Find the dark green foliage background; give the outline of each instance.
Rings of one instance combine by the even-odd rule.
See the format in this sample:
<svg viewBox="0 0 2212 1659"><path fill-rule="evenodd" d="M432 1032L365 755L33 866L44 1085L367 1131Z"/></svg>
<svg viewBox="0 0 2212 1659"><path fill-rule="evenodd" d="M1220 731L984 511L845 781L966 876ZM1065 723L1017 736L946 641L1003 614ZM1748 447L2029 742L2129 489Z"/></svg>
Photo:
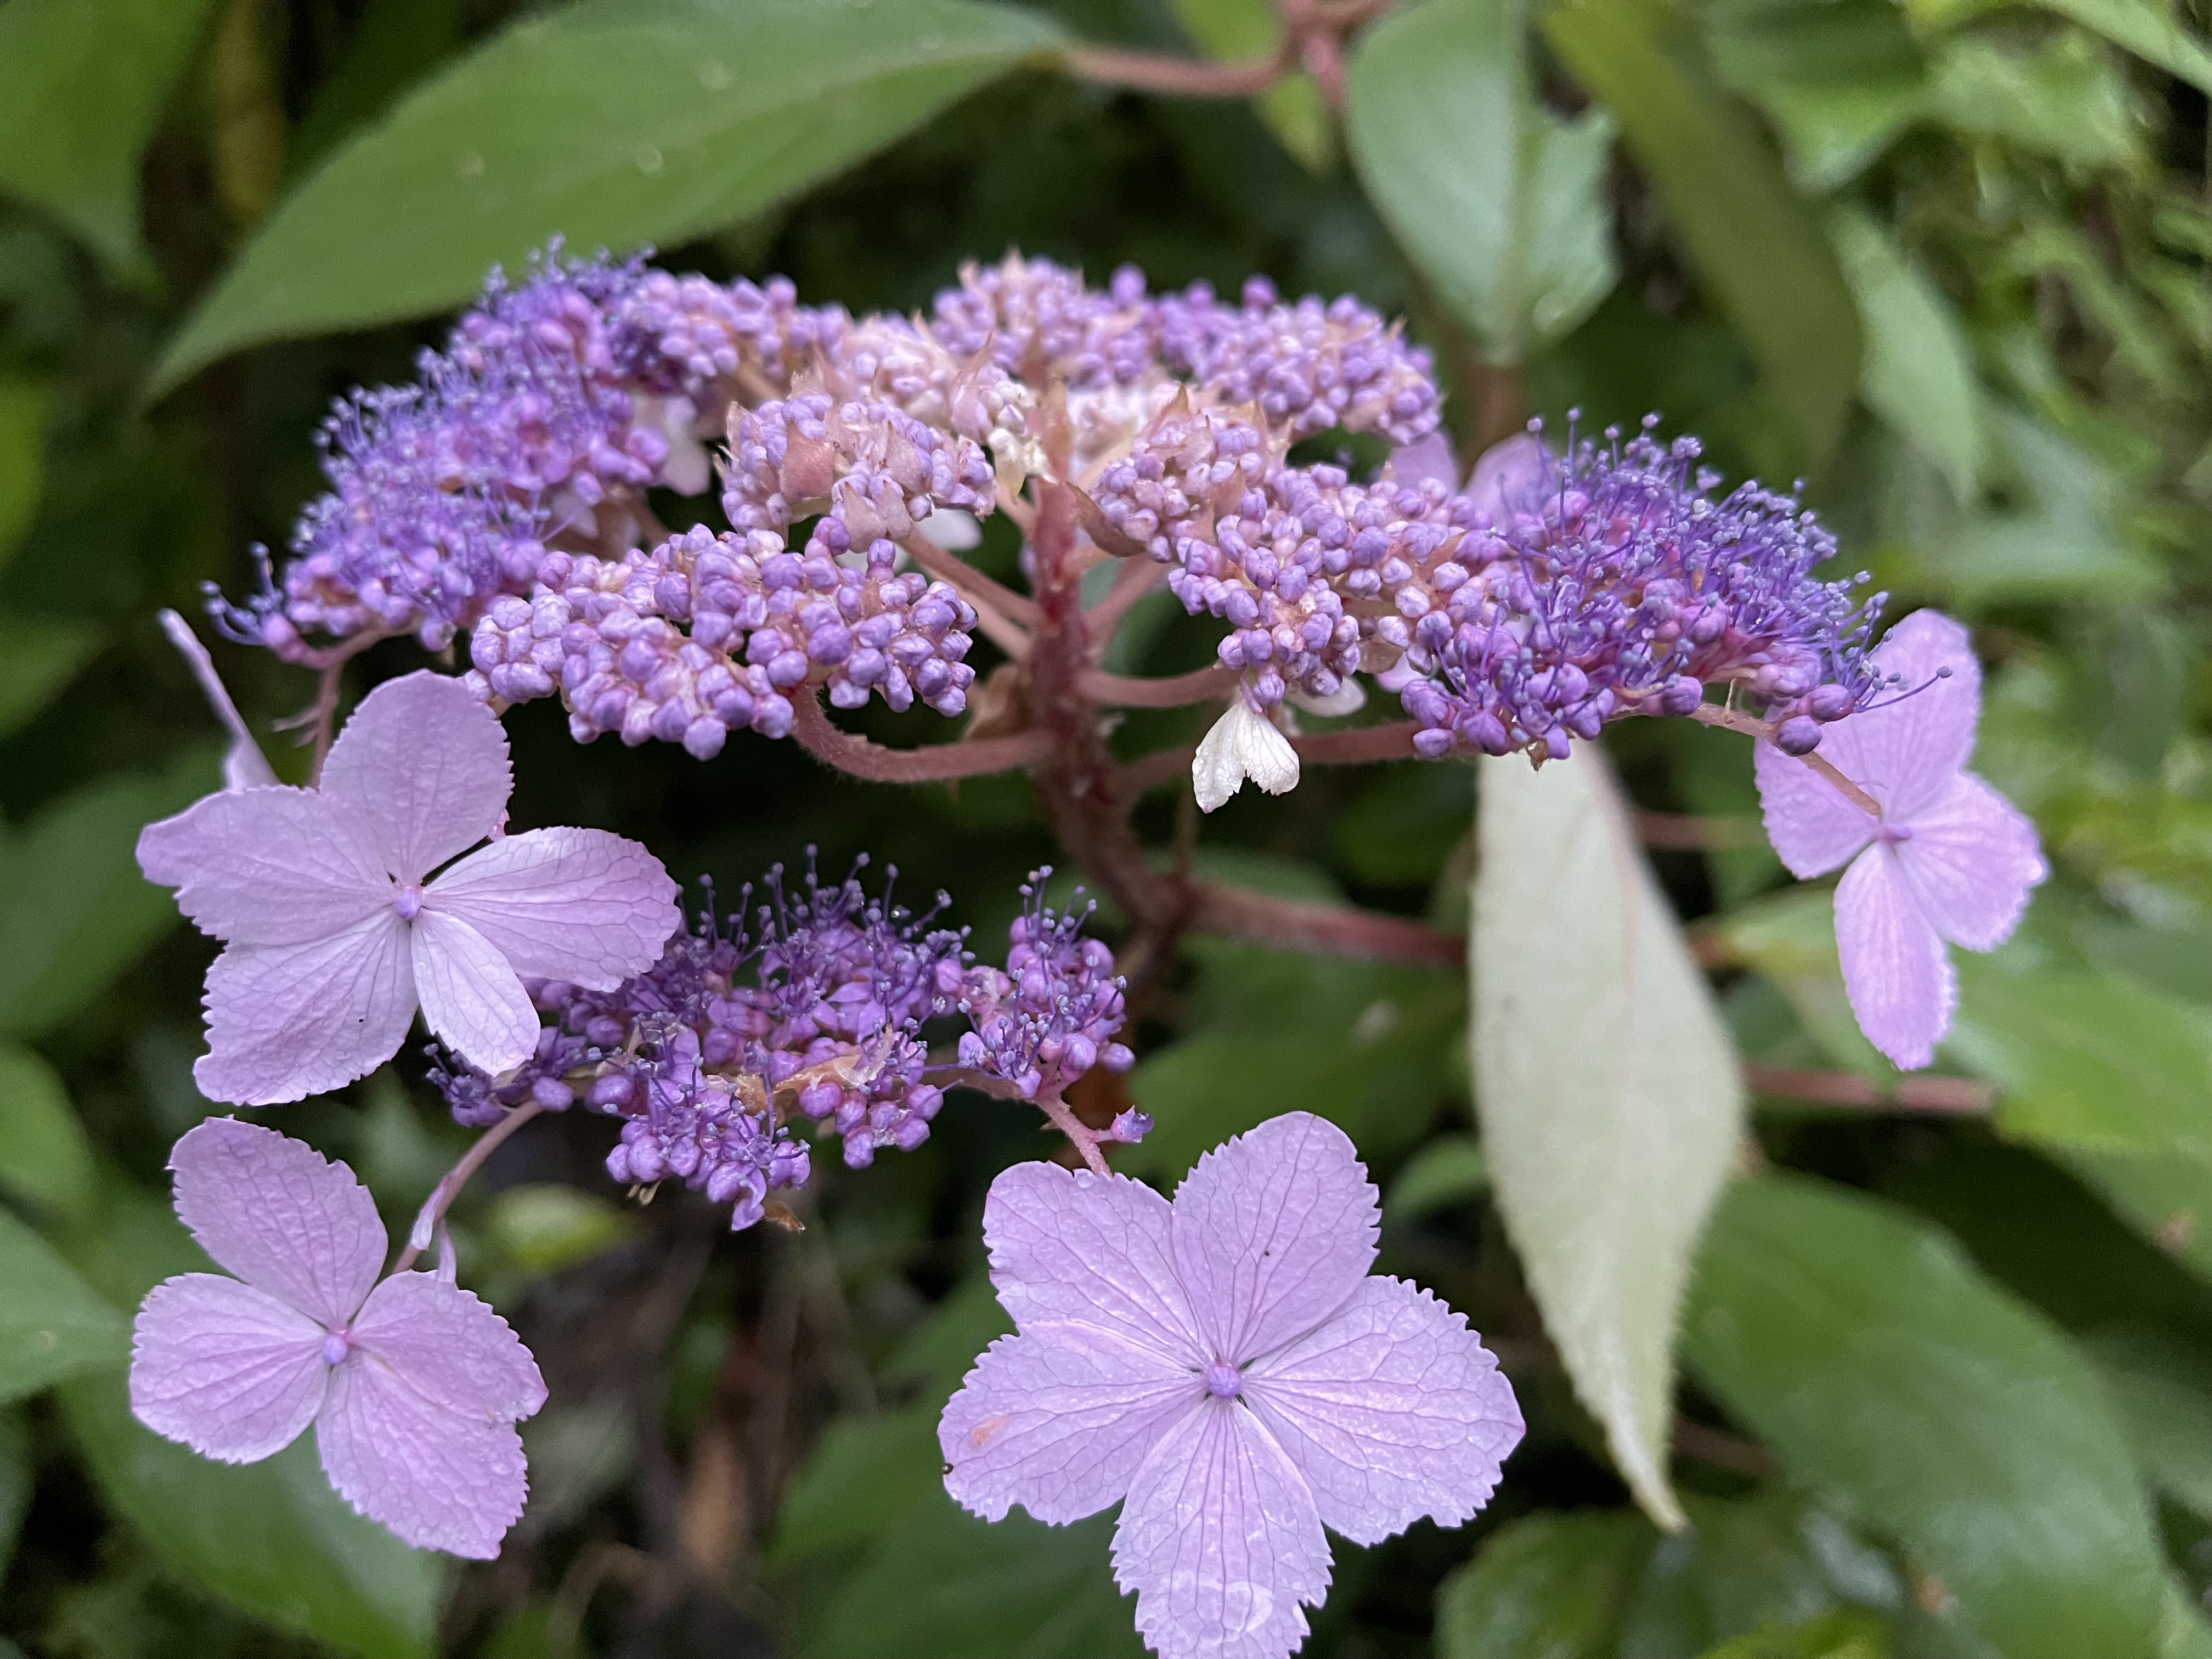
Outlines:
<svg viewBox="0 0 2212 1659"><path fill-rule="evenodd" d="M495 1159L458 1214L464 1273L523 1328L553 1389L530 1437L536 1503L498 1563L460 1568L405 1552L330 1497L304 1445L252 1470L206 1465L126 1420L125 1316L149 1284L198 1261L166 1210L166 1149L208 1109L190 1087L207 944L131 866L136 830L213 784L214 726L153 619L211 580L238 592L317 488L315 425L349 386L400 379L490 248L511 258L550 234L661 239L672 268L793 277L806 301L905 309L1009 246L1107 272L1363 295L1437 349L1462 438L1525 412L1698 430L1728 477L1792 477L1902 611L1936 603L1972 620L1992 674L1977 765L2037 817L2057 871L2014 945L1972 964L1946 1069L1994 1085L1995 1110L1957 1118L1756 1102L1762 1173L1725 1199L1686 1315L1676 1474L1694 1526L1664 1539L1635 1512L1554 1357L1486 1193L1469 1109L1459 976L1194 940L1141 1013L1132 1089L1160 1127L1125 1167L1166 1181L1218 1138L1292 1107L1327 1112L1354 1133L1387 1200L1383 1261L1464 1309L1504 1356L1531 1426L1488 1516L1339 1556L1308 1652L1328 1659L1883 1659L2212 1654L2212 679L2205 663L2212 490L2212 243L2203 21L2155 0L1560 0L1547 8L1430 0L1429 21L1490 41L1523 135L1618 128L1597 222L1619 263L1555 328L1491 310L1500 255L1407 178L1480 191L1480 110L1420 106L1382 55L1354 68L1355 143L1389 228L1307 88L1267 103L1159 100L1070 79L1052 61L1055 33L1178 54L1264 46L1265 15L1227 0L1058 0L1014 19L893 0L600 0L584 15L742 42L790 17L953 40L887 91L852 54L736 63L738 90L832 71L860 87L732 126L705 208L656 220L644 183L423 238L410 223L455 196L443 149L377 170L349 151L399 100L536 8L465 0L0 0L0 1648L62 1659L300 1654L1100 1659L1140 1651L1103 1565L1109 1524L981 1526L943 1498L930 1424L999 1317L980 1274L979 1205L996 1170L1050 1150L1027 1110L960 1097L926 1149L854 1176L823 1159L803 1233L729 1236L683 1194L623 1207L599 1170L604 1123L548 1121ZM606 825L732 894L772 864L871 857L997 949L1024 874L1055 854L1018 778L899 792L830 775L790 744L742 738L704 766L667 746L577 748L544 703L515 713L516 823ZM1750 1058L1893 1083L1849 1030L1823 927L1754 837L1747 750L1707 732L1651 728L1607 739L1639 806L1720 823L1717 850L1654 854ZM1249 884L1464 924L1474 787L1464 766L1316 769L1287 799L1240 799L1206 824L1202 859ZM359 1169L398 1222L459 1147L411 1054L347 1093L268 1115ZM514 74L453 118L495 137L574 124L617 149L697 95L680 51L585 88ZM1168 609L1144 613L1114 666L1166 674L1206 661L1208 635ZM220 665L259 724L307 701L304 675L230 647ZM361 659L352 691L421 660L400 641ZM1120 742L1186 741L1186 715L1142 714ZM786 185L755 164L770 135L800 157ZM941 734L873 710L862 723L890 742ZM282 305L257 258L297 280Z"/></svg>

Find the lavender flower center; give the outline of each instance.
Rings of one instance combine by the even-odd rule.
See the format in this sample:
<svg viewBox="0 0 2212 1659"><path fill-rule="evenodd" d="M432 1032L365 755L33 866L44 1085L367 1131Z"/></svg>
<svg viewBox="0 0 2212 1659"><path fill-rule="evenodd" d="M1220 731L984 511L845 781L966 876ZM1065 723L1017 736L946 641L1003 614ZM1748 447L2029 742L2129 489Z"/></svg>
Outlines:
<svg viewBox="0 0 2212 1659"><path fill-rule="evenodd" d="M349 1356L351 1351L350 1337L344 1330L327 1334L322 1344L322 1357L326 1364L334 1367L343 1363Z"/></svg>
<svg viewBox="0 0 2212 1659"><path fill-rule="evenodd" d="M402 921L410 922L415 920L421 911L422 902L422 886L418 884L397 888L392 901L394 911Z"/></svg>
<svg viewBox="0 0 2212 1659"><path fill-rule="evenodd" d="M1216 1361L1208 1366L1202 1376L1208 1391L1213 1397L1224 1400L1237 1397L1241 1391L1241 1376L1237 1366L1224 1361Z"/></svg>
<svg viewBox="0 0 2212 1659"><path fill-rule="evenodd" d="M1877 832L1877 839L1883 842L1893 845L1908 841L1912 838L1913 831L1910 827L1884 823Z"/></svg>

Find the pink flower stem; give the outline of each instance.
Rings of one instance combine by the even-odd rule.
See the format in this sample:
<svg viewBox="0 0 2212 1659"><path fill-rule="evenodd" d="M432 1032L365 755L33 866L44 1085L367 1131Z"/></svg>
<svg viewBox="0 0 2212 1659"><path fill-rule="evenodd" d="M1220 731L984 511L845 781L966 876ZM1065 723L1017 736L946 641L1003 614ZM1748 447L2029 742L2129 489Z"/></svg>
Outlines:
<svg viewBox="0 0 2212 1659"><path fill-rule="evenodd" d="M509 1110L502 1119L483 1133L440 1182L415 1218L406 1246L390 1271L392 1275L406 1271L433 1240L450 1206L468 1181L500 1145L544 1109L532 1099Z"/></svg>
<svg viewBox="0 0 2212 1659"><path fill-rule="evenodd" d="M981 599L1005 617L1027 629L1035 626L1037 612L1034 600L1007 587L928 539L918 532L903 538L899 544L918 566L951 586L971 601Z"/></svg>
<svg viewBox="0 0 2212 1659"><path fill-rule="evenodd" d="M1763 720L1723 705L1705 703L1692 711L1690 717L1700 723L1771 742L1778 729L1774 723ZM1879 819L1881 807L1865 791L1817 752L1797 757L1831 784L1853 805Z"/></svg>
<svg viewBox="0 0 2212 1659"><path fill-rule="evenodd" d="M1109 706L1164 708L1182 707L1227 697L1236 684L1231 671L1216 665L1178 676L1154 678L1132 678L1092 671L1080 675L1079 687L1094 702Z"/></svg>
<svg viewBox="0 0 2212 1659"><path fill-rule="evenodd" d="M1340 906L1273 896L1237 887L1202 882L1193 884L1199 902L1190 925L1198 931L1309 951L1457 968L1465 963L1465 939L1415 921Z"/></svg>
<svg viewBox="0 0 2212 1659"><path fill-rule="evenodd" d="M1886 1084L1854 1073L1814 1071L1747 1060L1742 1067L1746 1084L1754 1093L1825 1105L1875 1111L1893 1111L1942 1115L1971 1115L1985 1114L1993 1109L1996 1092L1991 1085L1978 1079L1939 1076L1905 1075Z"/></svg>
<svg viewBox="0 0 2212 1659"><path fill-rule="evenodd" d="M1048 1095L1035 1103L1055 1127L1073 1144L1091 1171L1103 1176L1111 1173L1100 1146L1109 1138L1085 1127L1057 1095Z"/></svg>
<svg viewBox="0 0 2212 1659"><path fill-rule="evenodd" d="M1164 583L1170 573L1170 566L1145 558L1133 558L1123 562L1107 593L1085 614L1087 632L1093 642L1093 659L1102 654L1129 610L1139 600Z"/></svg>
<svg viewBox="0 0 2212 1659"><path fill-rule="evenodd" d="M319 672L317 695L307 708L271 723L278 730L305 730L310 734L301 741L313 743L308 786L318 786L321 772L334 739L336 716L341 695L343 667L349 659L392 635L387 630L373 630L354 635L335 645L313 652L301 660Z"/></svg>
<svg viewBox="0 0 2212 1659"><path fill-rule="evenodd" d="M947 781L1034 767L1048 757L1054 743L1049 733L1036 730L1008 737L935 744L915 750L892 750L840 730L830 722L814 694L804 692L794 699L793 737L812 755L837 769L873 781L907 783Z"/></svg>

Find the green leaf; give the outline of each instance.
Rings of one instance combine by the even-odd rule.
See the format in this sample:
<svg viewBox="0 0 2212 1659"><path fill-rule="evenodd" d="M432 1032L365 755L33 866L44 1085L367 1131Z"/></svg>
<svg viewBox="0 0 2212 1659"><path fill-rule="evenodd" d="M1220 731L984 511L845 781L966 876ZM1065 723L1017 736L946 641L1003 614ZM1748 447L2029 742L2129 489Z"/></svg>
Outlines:
<svg viewBox="0 0 2212 1659"><path fill-rule="evenodd" d="M1764 1627L1710 1649L1703 1659L1887 1659L1891 1650L1887 1629L1875 1615L1860 1611L1838 1611L1803 1623Z"/></svg>
<svg viewBox="0 0 2212 1659"><path fill-rule="evenodd" d="M630 1236L635 1230L630 1213L603 1196L557 1182L532 1182L504 1188L492 1200L486 1218L487 1240L510 1261L530 1273L554 1273L587 1260Z"/></svg>
<svg viewBox="0 0 2212 1659"><path fill-rule="evenodd" d="M2126 81L2106 52L2087 36L2069 31L2031 51L1978 35L1964 35L1948 44L1937 59L1924 104L1927 114L1954 131L1972 137L1996 138L2081 169L2132 166L2146 160L2147 127L2132 106Z"/></svg>
<svg viewBox="0 0 2212 1659"><path fill-rule="evenodd" d="M1893 1078L1894 1070L1864 1036L1850 1006L1842 978L1834 930L1832 890L1826 887L1800 884L1729 913L1712 926L1731 959L1752 967L1778 989L1829 1060L1870 1078Z"/></svg>
<svg viewBox="0 0 2212 1659"><path fill-rule="evenodd" d="M1205 1150L1286 1109L1308 1109L1339 1123L1370 1158L1384 1162L1412 1148L1425 1125L1427 1109L1449 1089L1449 1069L1464 1014L1464 993L1455 974L1390 964L1335 961L1297 953L1209 941L1191 947L1203 965L1184 1026L1191 1034L1149 1054L1129 1076L1130 1092L1158 1126L1119 1160L1127 1173L1178 1179Z"/></svg>
<svg viewBox="0 0 2212 1659"><path fill-rule="evenodd" d="M2167 998L2118 974L2038 963L2024 948L1990 957L1960 955L1960 1002L1947 1050L2000 1087L1997 1123L2009 1135L2055 1146L2103 1151L2164 1151L2212 1160L2212 1115L2204 1109L2212 1067L2212 1012Z"/></svg>
<svg viewBox="0 0 2212 1659"><path fill-rule="evenodd" d="M1838 1495L1866 1525L1894 1534L1958 1601L1963 1615L2012 1659L2148 1659L2157 1651L2163 1592L2160 1559L2125 1444L2094 1372L2056 1330L1976 1272L1948 1239L1886 1204L1796 1176L1771 1176L1738 1183L1718 1208L1685 1325L1685 1358L1703 1385L1778 1454L1796 1480Z"/></svg>
<svg viewBox="0 0 2212 1659"><path fill-rule="evenodd" d="M2143 1331L2113 1331L2092 1336L2086 1344L2099 1364L2143 1480L2203 1520L2212 1523L2212 1399L2204 1354L2184 1351L2172 1341Z"/></svg>
<svg viewBox="0 0 2212 1659"><path fill-rule="evenodd" d="M33 1036L72 1014L180 920L171 894L146 882L137 867L134 847L145 823L175 812L220 785L215 750L196 749L181 755L162 774L118 774L66 796L0 842L0 936L8 945L0 956L0 1032Z"/></svg>
<svg viewBox="0 0 2212 1659"><path fill-rule="evenodd" d="M0 1411L0 1580L4 1580L17 1540L21 1525L31 1498L35 1474L28 1428L20 1410Z"/></svg>
<svg viewBox="0 0 2212 1659"><path fill-rule="evenodd" d="M40 1391L52 1383L90 1372L115 1370L128 1362L131 1324L37 1235L5 1211L0 1209L0 1404Z"/></svg>
<svg viewBox="0 0 2212 1659"><path fill-rule="evenodd" d="M1695 1244L1735 1154L1745 1110L1734 1054L1711 993L1638 848L1618 788L1598 750L1536 771L1519 755L1485 761L1480 772L1479 862L1471 934L1473 1070L1484 1146L1504 1221L1579 1398L1604 1427L1613 1458L1645 1511L1670 1530L1684 1523L1666 1476L1676 1322Z"/></svg>
<svg viewBox="0 0 2212 1659"><path fill-rule="evenodd" d="M1828 191L1852 179L1881 152L1913 118L1923 94L1926 70L1919 51L1893 0L1832 0L1811 5L1801 0L1722 0L1705 9L1703 21L1715 70L1724 83L1765 111L1783 136L1793 179L1808 191Z"/></svg>
<svg viewBox="0 0 2212 1659"><path fill-rule="evenodd" d="M1920 549L1932 574L1949 586L1959 609L1972 610L2007 601L2087 598L2116 604L2145 598L2166 585L2160 565L2122 539L2115 516L2127 487L2104 464L2060 432L2015 409L1997 404L1990 409L1990 429L2027 505L2021 509L1972 518L1948 536L1942 546Z"/></svg>
<svg viewBox="0 0 2212 1659"><path fill-rule="evenodd" d="M1131 1606L1115 1589L1109 1565L1113 1518L1103 1514L1064 1527L1048 1527L1018 1511L988 1524L958 1509L939 1488L902 1516L864 1569L840 1583L822 1620L799 1644L800 1659L910 1659L918 1655L960 1655L962 1659L1140 1659L1147 1650L1134 1632Z"/></svg>
<svg viewBox="0 0 2212 1659"><path fill-rule="evenodd" d="M0 10L0 188L51 212L93 247L114 275L135 273L147 264L138 230L139 161L194 52L207 0L9 0Z"/></svg>
<svg viewBox="0 0 2212 1659"><path fill-rule="evenodd" d="M216 1463L152 1433L132 1418L120 1378L98 1378L72 1384L60 1392L64 1418L106 1504L132 1524L170 1573L262 1620L367 1659L411 1659L431 1653L443 1570L436 1555L410 1549L380 1527L355 1514L328 1486L309 1433L272 1458L244 1467Z"/></svg>
<svg viewBox="0 0 2212 1659"><path fill-rule="evenodd" d="M1437 1659L1613 1659L1622 1615L1652 1547L1653 1531L1639 1516L1618 1513L1540 1516L1511 1523L1490 1538L1472 1561L1445 1578L1436 1596Z"/></svg>
<svg viewBox="0 0 2212 1659"><path fill-rule="evenodd" d="M1488 1191L1489 1174L1479 1142L1472 1136L1454 1134L1439 1137L1428 1144L1391 1181L1382 1206L1386 1220L1401 1224L1414 1221L1435 1211L1471 1200Z"/></svg>
<svg viewBox="0 0 2212 1659"><path fill-rule="evenodd" d="M2203 40L2180 27L2166 0L2033 0L2044 9L2066 16L2209 94L2212 94L2212 54ZM1958 9L1961 0L1907 0L1913 9L1940 12Z"/></svg>
<svg viewBox="0 0 2212 1659"><path fill-rule="evenodd" d="M967 0L872 0L866 7L787 0L586 0L586 3L518 22L410 94L386 118L349 142L288 197L167 348L151 380L155 394L240 346L433 313L469 298L494 263L516 264L558 233L578 252L676 241L763 211L852 164L1023 60L1051 52L1064 39L1054 24L1020 10Z"/></svg>
<svg viewBox="0 0 2212 1659"><path fill-rule="evenodd" d="M1602 186L1611 149L1613 123L1600 110L1565 121L1542 106L1529 84L1523 7L1502 0L1434 0L1395 11L1363 36L1348 69L1346 129L1353 160L1379 211L1449 308L1474 334L1486 361L1507 365L1572 331L1619 279Z"/></svg>
<svg viewBox="0 0 2212 1659"><path fill-rule="evenodd" d="M1559 0L1540 15L1547 37L1573 77L1618 118L1625 141L1655 186L1691 266L1738 332L1759 368L1763 401L1781 424L1762 465L1783 476L1817 468L1834 451L1859 379L1860 332L1853 299L1818 223L1793 191L1772 149L1710 74L1698 40L1674 0Z"/></svg>
<svg viewBox="0 0 2212 1659"><path fill-rule="evenodd" d="M20 1045L0 1042L0 1190L58 1217L76 1218L85 1212L93 1197L93 1165L90 1148L60 1077L40 1055Z"/></svg>
<svg viewBox="0 0 2212 1659"><path fill-rule="evenodd" d="M2069 1146L2052 1149L2065 1164L2102 1196L2115 1212L2203 1280L2212 1283L2212 1160L2175 1151L2120 1151Z"/></svg>
<svg viewBox="0 0 2212 1659"><path fill-rule="evenodd" d="M1861 390L1870 407L1944 473L1960 502L1974 499L1981 463L1981 421L1978 389L1971 348L1946 295L1914 265L1873 216L1848 205L1832 213L1828 228L1858 306L1867 339Z"/></svg>
<svg viewBox="0 0 2212 1659"><path fill-rule="evenodd" d="M778 1510L772 1559L780 1564L871 1542L883 1536L889 1521L925 1499L941 1480L943 1460L934 1433L945 1397L935 1392L927 1399L901 1411L872 1417L840 1419L823 1432Z"/></svg>
<svg viewBox="0 0 2212 1659"><path fill-rule="evenodd" d="M4 565L33 521L40 497L49 397L44 384L16 378L0 377L0 565Z"/></svg>
<svg viewBox="0 0 2212 1659"><path fill-rule="evenodd" d="M1334 125L1317 84L1310 74L1299 70L1285 76L1253 100L1261 119L1288 151L1312 173L1324 175L1334 163L1335 144ZM1280 29L1277 14L1267 0L1170 0L1176 15L1191 37L1211 58L1249 61L1273 51Z"/></svg>
<svg viewBox="0 0 2212 1659"><path fill-rule="evenodd" d="M103 641L100 629L87 623L42 618L33 620L0 616L0 739L14 733L40 711L88 663Z"/></svg>

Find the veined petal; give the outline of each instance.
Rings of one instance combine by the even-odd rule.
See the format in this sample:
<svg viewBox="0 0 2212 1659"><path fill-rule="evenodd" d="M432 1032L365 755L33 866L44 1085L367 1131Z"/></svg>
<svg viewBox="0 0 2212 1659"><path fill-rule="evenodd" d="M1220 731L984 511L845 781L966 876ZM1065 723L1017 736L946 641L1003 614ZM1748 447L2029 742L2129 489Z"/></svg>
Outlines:
<svg viewBox="0 0 2212 1659"><path fill-rule="evenodd" d="M1206 1392L1192 1370L1097 1327L1052 1322L993 1342L946 1406L938 1430L947 1492L964 1507L994 1522L1018 1503L1040 1521L1060 1525L1095 1513L1122 1498L1146 1457L1180 1417L1198 1408Z"/></svg>
<svg viewBox="0 0 2212 1659"><path fill-rule="evenodd" d="M514 971L525 976L567 981L592 990L608 990L653 965L681 921L677 885L657 859L635 841L592 829L551 828L504 837L476 851L447 871L424 891L424 905L465 921L504 957Z"/></svg>
<svg viewBox="0 0 2212 1659"><path fill-rule="evenodd" d="M360 1308L381 1269L388 1240L373 1200L346 1165L326 1159L312 1147L261 1126L228 1117L207 1118L178 1140L171 1153L176 1214L215 1261L249 1285L281 1300L328 1330L343 1327Z"/></svg>
<svg viewBox="0 0 2212 1659"><path fill-rule="evenodd" d="M367 824L353 809L312 790L271 787L222 792L204 798L183 812L145 827L137 845L139 866L150 882L177 888L178 906L201 930L231 943L256 946L303 943L339 933L390 905L393 891Z"/></svg>
<svg viewBox="0 0 2212 1659"><path fill-rule="evenodd" d="M1929 1065L1936 1043L1948 1028L1956 1001L1955 978L1940 936L1923 912L1888 844L1878 843L1862 854L1846 872L1835 893L1837 937L1845 988L1857 1023L1873 1045L1904 1070Z"/></svg>
<svg viewBox="0 0 2212 1659"><path fill-rule="evenodd" d="M501 823L513 786L509 748L497 716L453 678L422 671L380 684L362 701L337 738L322 771L321 792L354 805L366 818L389 872L404 884L416 884L441 865L489 836Z"/></svg>
<svg viewBox="0 0 2212 1659"><path fill-rule="evenodd" d="M434 1034L471 1063L495 1076L520 1065L534 1053L540 1029L538 1015L506 957L466 921L426 907L411 925L411 958L426 1024Z"/></svg>
<svg viewBox="0 0 2212 1659"><path fill-rule="evenodd" d="M1463 1316L1405 1280L1374 1276L1363 1280L1344 1308L1309 1334L1250 1368L1244 1376L1243 1401L1271 1432L1311 1487L1322 1522L1362 1546L1375 1544L1426 1516L1448 1527L1462 1523L1484 1507L1497 1487L1502 1461L1521 1440L1524 1425L1510 1387Z"/></svg>
<svg viewBox="0 0 2212 1659"><path fill-rule="evenodd" d="M428 1272L394 1273L376 1285L352 1323L349 1337L428 1400L448 1409L493 1421L514 1422L534 1414L544 1403L547 1391L535 1359L501 1316L472 1293Z"/></svg>
<svg viewBox="0 0 2212 1659"><path fill-rule="evenodd" d="M1197 1323L1170 1255L1170 1209L1167 1200L1138 1181L1033 1161L1012 1166L993 1181L982 1219L993 1282L1001 1303L1023 1329L1050 1321L1103 1326L1178 1364L1198 1369L1207 1363Z"/></svg>
<svg viewBox="0 0 2212 1659"><path fill-rule="evenodd" d="M149 1292L136 1317L129 1388L133 1413L150 1429L208 1457L231 1463L256 1462L290 1444L313 1419L323 1402L329 1371L321 1353L325 1330L306 1315L261 1290L216 1275L195 1273L171 1278Z"/></svg>
<svg viewBox="0 0 2212 1659"><path fill-rule="evenodd" d="M447 1408L416 1389L386 1362L359 1349L331 1373L329 1395L316 1422L321 1463L333 1486L356 1510L416 1547L441 1549L471 1559L492 1559L527 1500L526 1467L520 1437L511 1422Z"/></svg>
<svg viewBox="0 0 2212 1659"><path fill-rule="evenodd" d="M1242 1365L1306 1333L1346 1304L1376 1257L1380 1206L1348 1136L1322 1118L1296 1111L1273 1118L1203 1156L1174 1197L1170 1231L1174 1261L1211 1357Z"/></svg>
<svg viewBox="0 0 2212 1659"><path fill-rule="evenodd" d="M1879 820L1848 799L1832 782L1803 761L1761 739L1753 745L1754 776L1760 798L1765 830L1777 854L1794 875L1807 880L1839 868L1868 843L1880 827ZM1825 737L1821 753L1828 755Z"/></svg>
<svg viewBox="0 0 2212 1659"><path fill-rule="evenodd" d="M251 946L234 943L210 965L206 983L210 1052L195 1064L194 1079L210 1100L251 1106L295 1101L338 1087L367 1074L393 1055L404 1039L416 1004L407 948L407 927L386 904L376 913L330 936L295 944Z"/></svg>
<svg viewBox="0 0 2212 1659"><path fill-rule="evenodd" d="M1136 1627L1161 1659L1285 1659L1308 1634L1304 1606L1318 1606L1326 1595L1331 1569L1329 1551L1310 1489L1262 1424L1235 1401L1209 1401L1176 1423L1138 1472L1117 1524L1112 1553L1116 1583L1137 1595Z"/></svg>
<svg viewBox="0 0 2212 1659"><path fill-rule="evenodd" d="M2030 890L2049 876L2035 830L2027 819L1981 779L1962 772L1946 791L1917 813L1908 826L1911 838L1897 843L1894 855L1921 908L1939 933L1952 942L1978 951L1992 950L2010 935L2026 906Z"/></svg>
<svg viewBox="0 0 2212 1659"><path fill-rule="evenodd" d="M1294 747L1268 718L1252 709L1239 695L1200 743L1193 763L1193 779L1197 801L1202 811L1212 812L1236 793L1248 776L1268 794L1280 794L1295 787L1299 779L1299 760Z"/></svg>
<svg viewBox="0 0 2212 1659"><path fill-rule="evenodd" d="M1880 802L1889 823L1907 823L1943 789L1972 754L1980 700L1980 671L1965 628L1938 612L1923 609L1898 622L1871 655L1874 665L1886 675L1899 676L1899 684L1880 694L1878 707L1824 726L1819 752Z"/></svg>

